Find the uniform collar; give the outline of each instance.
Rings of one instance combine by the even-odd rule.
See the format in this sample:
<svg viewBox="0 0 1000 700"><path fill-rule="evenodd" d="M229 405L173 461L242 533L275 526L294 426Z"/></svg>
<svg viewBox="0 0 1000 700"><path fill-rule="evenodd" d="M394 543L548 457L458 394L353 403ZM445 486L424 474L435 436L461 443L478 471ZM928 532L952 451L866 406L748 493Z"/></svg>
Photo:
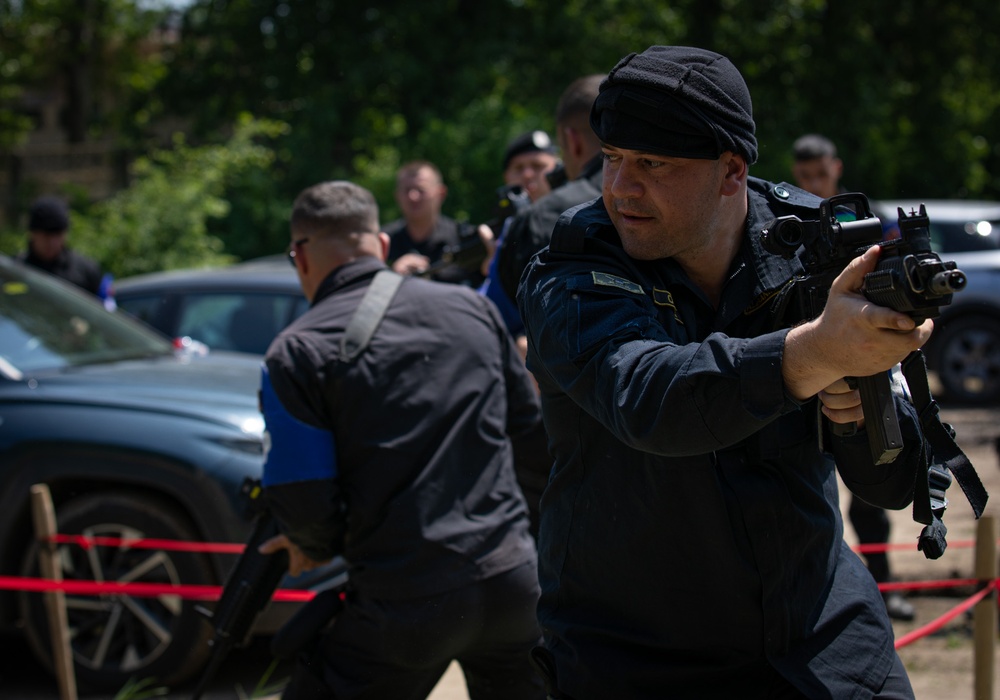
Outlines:
<svg viewBox="0 0 1000 700"><path fill-rule="evenodd" d="M388 267L382 261L375 257L369 256L363 256L336 268L321 282L314 299L312 305L347 288L352 287L365 280L372 278L379 271Z"/></svg>

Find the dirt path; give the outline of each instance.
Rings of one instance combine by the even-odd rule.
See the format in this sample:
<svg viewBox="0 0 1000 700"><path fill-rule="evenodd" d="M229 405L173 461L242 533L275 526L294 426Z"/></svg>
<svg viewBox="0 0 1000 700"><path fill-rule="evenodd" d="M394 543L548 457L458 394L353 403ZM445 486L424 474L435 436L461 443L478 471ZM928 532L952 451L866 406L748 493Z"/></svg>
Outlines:
<svg viewBox="0 0 1000 700"><path fill-rule="evenodd" d="M972 700L974 685L973 661L974 657L972 618L966 615L959 615L934 634L919 639L898 651L908 670L917 700ZM995 445L1000 433L1000 409L944 409L943 418L955 427L958 443L970 458L990 495L985 515L1000 519L1000 465ZM974 573L974 548L950 547L938 561L931 561L915 550L890 553L894 576L901 581L919 581L972 577ZM951 590L910 596L918 617L912 623L894 622L897 639L945 614L972 592ZM950 503L944 517L950 544L975 539L977 524L959 487L954 483L948 493ZM915 543L921 529L908 510L891 513L893 528L891 539L894 543ZM848 525L847 539L853 544L853 533ZM1000 691L1000 684L994 675L994 686ZM994 674L1000 661L999 653L994 666Z"/></svg>

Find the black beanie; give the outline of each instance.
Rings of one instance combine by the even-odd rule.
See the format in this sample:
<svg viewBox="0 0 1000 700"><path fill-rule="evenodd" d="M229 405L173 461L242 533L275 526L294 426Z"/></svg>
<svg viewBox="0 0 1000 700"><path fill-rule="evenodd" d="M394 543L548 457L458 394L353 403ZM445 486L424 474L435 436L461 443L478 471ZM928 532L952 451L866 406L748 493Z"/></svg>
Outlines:
<svg viewBox="0 0 1000 700"><path fill-rule="evenodd" d="M557 150L548 134L541 130L534 130L520 135L509 142L506 148L503 163L503 170L506 170L511 160L515 157L526 153L541 152L552 154L556 154Z"/></svg>
<svg viewBox="0 0 1000 700"><path fill-rule="evenodd" d="M725 56L699 48L672 46L653 46L640 54L634 53L622 58L603 81L591 112L591 126L603 142L616 147L678 157L716 159L726 150L741 154L750 165L757 160L758 151L749 90L740 72Z"/></svg>
<svg viewBox="0 0 1000 700"><path fill-rule="evenodd" d="M64 202L54 196L44 196L35 200L29 209L28 231L40 231L48 233L61 233L69 228L68 210Z"/></svg>

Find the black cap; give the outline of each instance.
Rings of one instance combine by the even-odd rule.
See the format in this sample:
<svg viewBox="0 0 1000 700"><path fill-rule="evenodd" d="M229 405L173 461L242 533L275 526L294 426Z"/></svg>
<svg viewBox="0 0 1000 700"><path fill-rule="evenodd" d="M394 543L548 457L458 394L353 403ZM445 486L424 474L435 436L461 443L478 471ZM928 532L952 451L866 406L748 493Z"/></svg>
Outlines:
<svg viewBox="0 0 1000 700"><path fill-rule="evenodd" d="M506 148L503 163L503 171L507 168L511 160L515 157L526 153L539 152L556 154L557 150L548 134L541 130L533 130L520 135L509 142Z"/></svg>
<svg viewBox="0 0 1000 700"><path fill-rule="evenodd" d="M61 200L52 196L43 196L34 201L29 210L28 230L50 233L60 233L69 229L69 219L67 205Z"/></svg>
<svg viewBox="0 0 1000 700"><path fill-rule="evenodd" d="M602 83L591 113L591 126L602 141L613 146L678 157L716 159L725 151L739 153L750 163L756 162L758 153L751 99L746 83L737 68L724 56L704 49L678 46L653 46L641 53L632 53L619 61Z"/></svg>

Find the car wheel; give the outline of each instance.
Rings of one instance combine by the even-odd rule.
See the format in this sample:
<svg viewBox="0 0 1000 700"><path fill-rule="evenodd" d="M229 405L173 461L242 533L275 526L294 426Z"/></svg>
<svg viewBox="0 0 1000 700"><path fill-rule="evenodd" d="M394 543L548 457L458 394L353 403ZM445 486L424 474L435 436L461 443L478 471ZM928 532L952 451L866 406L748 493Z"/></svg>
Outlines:
<svg viewBox="0 0 1000 700"><path fill-rule="evenodd" d="M937 342L936 360L933 365L936 370L944 392L948 398L962 403L983 404L1000 402L1000 324L994 319L986 317L970 317L955 320L943 326Z"/></svg>
<svg viewBox="0 0 1000 700"><path fill-rule="evenodd" d="M169 685L189 680L207 661L210 627L195 607L195 602L170 595L139 597L124 595L87 596L67 595L66 600L75 672L80 684L117 692L131 679L150 679ZM161 538L191 541L198 539L191 526L166 503L156 498L119 493L87 495L57 507L57 526L59 533L122 538ZM97 546L85 548L74 544L58 546L64 579L149 583L216 584L210 563L204 554L147 549L132 549ZM20 608L30 646L42 662L52 668L51 645L43 597L37 594L21 593ZM23 564L25 575L38 576L38 544L31 544Z"/></svg>

